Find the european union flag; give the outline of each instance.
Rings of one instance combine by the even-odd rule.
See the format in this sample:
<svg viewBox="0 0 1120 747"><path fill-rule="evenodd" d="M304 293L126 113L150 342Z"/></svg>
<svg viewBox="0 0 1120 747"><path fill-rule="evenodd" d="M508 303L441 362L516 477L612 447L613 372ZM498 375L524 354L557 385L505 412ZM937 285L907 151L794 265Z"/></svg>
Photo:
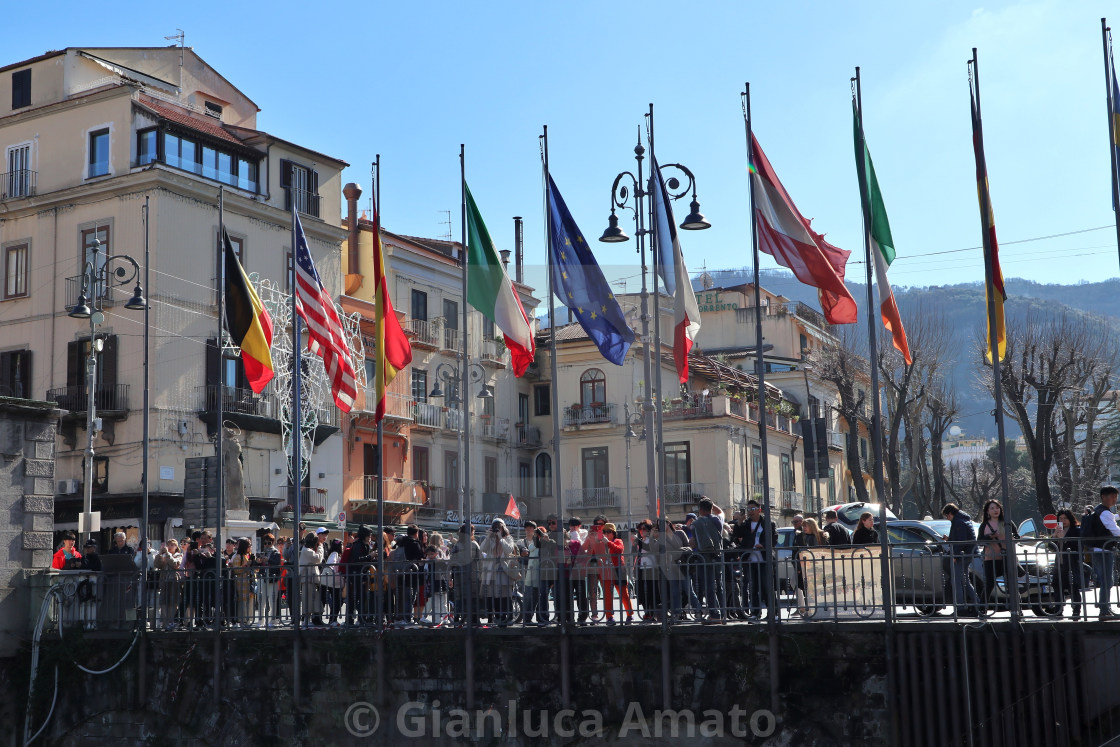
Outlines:
<svg viewBox="0 0 1120 747"><path fill-rule="evenodd" d="M560 299L572 312L606 359L617 365L622 365L634 336L584 237L577 226L552 179L549 174L549 209L551 218L550 261L554 289Z"/></svg>

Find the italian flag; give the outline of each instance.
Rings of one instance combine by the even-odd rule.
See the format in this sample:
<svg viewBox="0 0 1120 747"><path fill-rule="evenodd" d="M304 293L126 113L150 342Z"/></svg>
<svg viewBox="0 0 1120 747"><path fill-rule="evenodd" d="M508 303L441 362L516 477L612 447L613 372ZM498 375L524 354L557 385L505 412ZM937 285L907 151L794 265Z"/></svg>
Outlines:
<svg viewBox="0 0 1120 747"><path fill-rule="evenodd" d="M870 251L873 260L881 307L881 317L884 325L891 333L894 347L900 351L908 365L913 363L896 301L887 276L887 270L896 255L887 215L870 154L865 141L862 137L858 113L853 107L856 159L863 158L865 183L860 184L864 213L868 218L868 231L870 235Z"/></svg>
<svg viewBox="0 0 1120 747"><path fill-rule="evenodd" d="M511 354L511 363L515 376L521 377L534 358L535 345L529 320L507 274L504 270L489 234L468 187L464 181L467 219L468 302L490 320L503 332L505 344Z"/></svg>

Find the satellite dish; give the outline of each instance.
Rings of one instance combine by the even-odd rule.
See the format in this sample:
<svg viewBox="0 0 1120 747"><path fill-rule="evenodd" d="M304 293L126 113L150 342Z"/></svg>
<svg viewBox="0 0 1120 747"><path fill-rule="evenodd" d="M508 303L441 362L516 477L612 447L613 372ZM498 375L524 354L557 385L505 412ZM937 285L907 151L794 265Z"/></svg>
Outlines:
<svg viewBox="0 0 1120 747"><path fill-rule="evenodd" d="M961 436L962 430L958 425L952 425L949 430L949 435L953 437Z"/></svg>

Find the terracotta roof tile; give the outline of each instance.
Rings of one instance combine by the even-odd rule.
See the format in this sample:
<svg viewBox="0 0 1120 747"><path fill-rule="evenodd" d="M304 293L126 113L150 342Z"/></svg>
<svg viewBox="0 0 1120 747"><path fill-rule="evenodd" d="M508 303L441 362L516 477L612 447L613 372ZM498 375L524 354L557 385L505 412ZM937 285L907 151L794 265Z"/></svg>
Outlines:
<svg viewBox="0 0 1120 747"><path fill-rule="evenodd" d="M212 137L240 145L241 141L226 130L219 121L209 117L203 117L193 116L182 110L144 98L140 103L143 106L164 119Z"/></svg>

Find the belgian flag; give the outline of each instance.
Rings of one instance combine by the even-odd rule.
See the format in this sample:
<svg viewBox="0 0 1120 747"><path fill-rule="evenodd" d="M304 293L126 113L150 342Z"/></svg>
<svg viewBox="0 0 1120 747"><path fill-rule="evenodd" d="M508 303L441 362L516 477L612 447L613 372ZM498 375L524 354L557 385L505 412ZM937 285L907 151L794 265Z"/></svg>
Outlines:
<svg viewBox="0 0 1120 747"><path fill-rule="evenodd" d="M234 252L227 233L223 230L225 273L225 306L226 326L232 340L239 346L247 381L254 392L259 394L274 375L273 365L270 350L273 328L271 319L238 260Z"/></svg>

